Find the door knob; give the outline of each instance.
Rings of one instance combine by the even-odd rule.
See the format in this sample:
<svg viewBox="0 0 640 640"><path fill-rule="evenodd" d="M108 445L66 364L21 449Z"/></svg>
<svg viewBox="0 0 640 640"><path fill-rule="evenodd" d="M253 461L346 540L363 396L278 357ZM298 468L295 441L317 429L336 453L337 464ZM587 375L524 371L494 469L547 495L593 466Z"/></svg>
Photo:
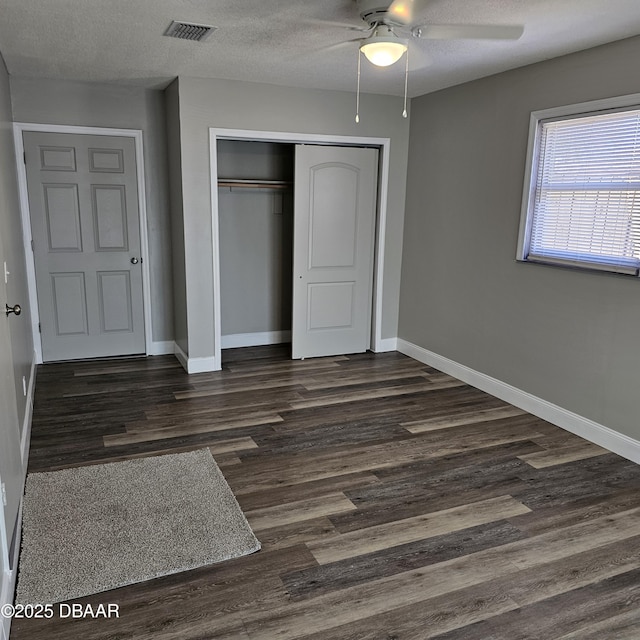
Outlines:
<svg viewBox="0 0 640 640"><path fill-rule="evenodd" d="M14 313L18 317L21 313L21 306L17 304L12 307L7 304L5 304L6 310L6 314L7 318L11 313Z"/></svg>
<svg viewBox="0 0 640 640"><path fill-rule="evenodd" d="M136 257L132 257L130 261L133 264L137 264L139 263L139 259Z"/></svg>

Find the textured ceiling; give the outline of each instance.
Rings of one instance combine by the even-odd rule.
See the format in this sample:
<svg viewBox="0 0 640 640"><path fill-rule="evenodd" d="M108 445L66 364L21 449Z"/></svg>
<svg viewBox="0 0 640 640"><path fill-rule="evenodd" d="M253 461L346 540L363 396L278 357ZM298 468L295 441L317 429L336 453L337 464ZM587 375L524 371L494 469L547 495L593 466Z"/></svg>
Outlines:
<svg viewBox="0 0 640 640"><path fill-rule="evenodd" d="M353 0L2 0L0 19L0 48L11 75L133 84L149 87L162 87L178 75L211 78L223 78L283 85L345 90L355 90L357 54L357 43L325 49L363 35L331 22L362 25ZM526 32L518 42L411 40L409 93L413 96L552 57L640 34L640 0L429 0L420 12L420 22L444 24L523 24ZM403 63L382 70L363 62L362 91L401 95L403 88ZM219 29L203 43L176 40L162 35L173 19L213 25Z"/></svg>

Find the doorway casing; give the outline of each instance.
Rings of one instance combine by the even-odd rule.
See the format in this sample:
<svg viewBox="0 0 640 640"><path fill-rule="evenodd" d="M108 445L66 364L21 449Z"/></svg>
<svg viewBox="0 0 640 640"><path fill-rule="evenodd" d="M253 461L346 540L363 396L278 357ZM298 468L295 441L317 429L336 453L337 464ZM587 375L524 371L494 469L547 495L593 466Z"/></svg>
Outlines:
<svg viewBox="0 0 640 640"><path fill-rule="evenodd" d="M389 171L390 138L384 138L280 132L218 128L209 128L209 135L211 182L212 251L214 322L214 347L213 370L218 370L222 368L221 304L219 224L217 146L217 139L297 144L309 144L364 147L373 147L379 149L378 193L373 272L373 291L370 348L376 352L386 351L382 337L382 305L385 241Z"/></svg>

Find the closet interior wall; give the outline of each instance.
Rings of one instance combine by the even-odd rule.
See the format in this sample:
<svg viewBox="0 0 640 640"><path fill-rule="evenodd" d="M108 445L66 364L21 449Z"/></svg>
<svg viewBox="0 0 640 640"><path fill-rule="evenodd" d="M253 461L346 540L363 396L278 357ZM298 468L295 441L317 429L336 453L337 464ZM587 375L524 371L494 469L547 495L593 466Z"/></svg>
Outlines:
<svg viewBox="0 0 640 640"><path fill-rule="evenodd" d="M294 144L232 140L218 140L217 147L219 217L222 348L290 342L292 306L293 192Z"/></svg>

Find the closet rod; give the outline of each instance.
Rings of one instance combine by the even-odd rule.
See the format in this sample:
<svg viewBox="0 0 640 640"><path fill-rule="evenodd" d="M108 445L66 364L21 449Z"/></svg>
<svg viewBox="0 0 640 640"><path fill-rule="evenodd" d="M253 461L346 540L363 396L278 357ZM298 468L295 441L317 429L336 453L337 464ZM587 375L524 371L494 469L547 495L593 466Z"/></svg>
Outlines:
<svg viewBox="0 0 640 640"><path fill-rule="evenodd" d="M264 180L222 179L217 181L219 187L239 188L262 189L287 189L291 187L293 183L289 181Z"/></svg>

